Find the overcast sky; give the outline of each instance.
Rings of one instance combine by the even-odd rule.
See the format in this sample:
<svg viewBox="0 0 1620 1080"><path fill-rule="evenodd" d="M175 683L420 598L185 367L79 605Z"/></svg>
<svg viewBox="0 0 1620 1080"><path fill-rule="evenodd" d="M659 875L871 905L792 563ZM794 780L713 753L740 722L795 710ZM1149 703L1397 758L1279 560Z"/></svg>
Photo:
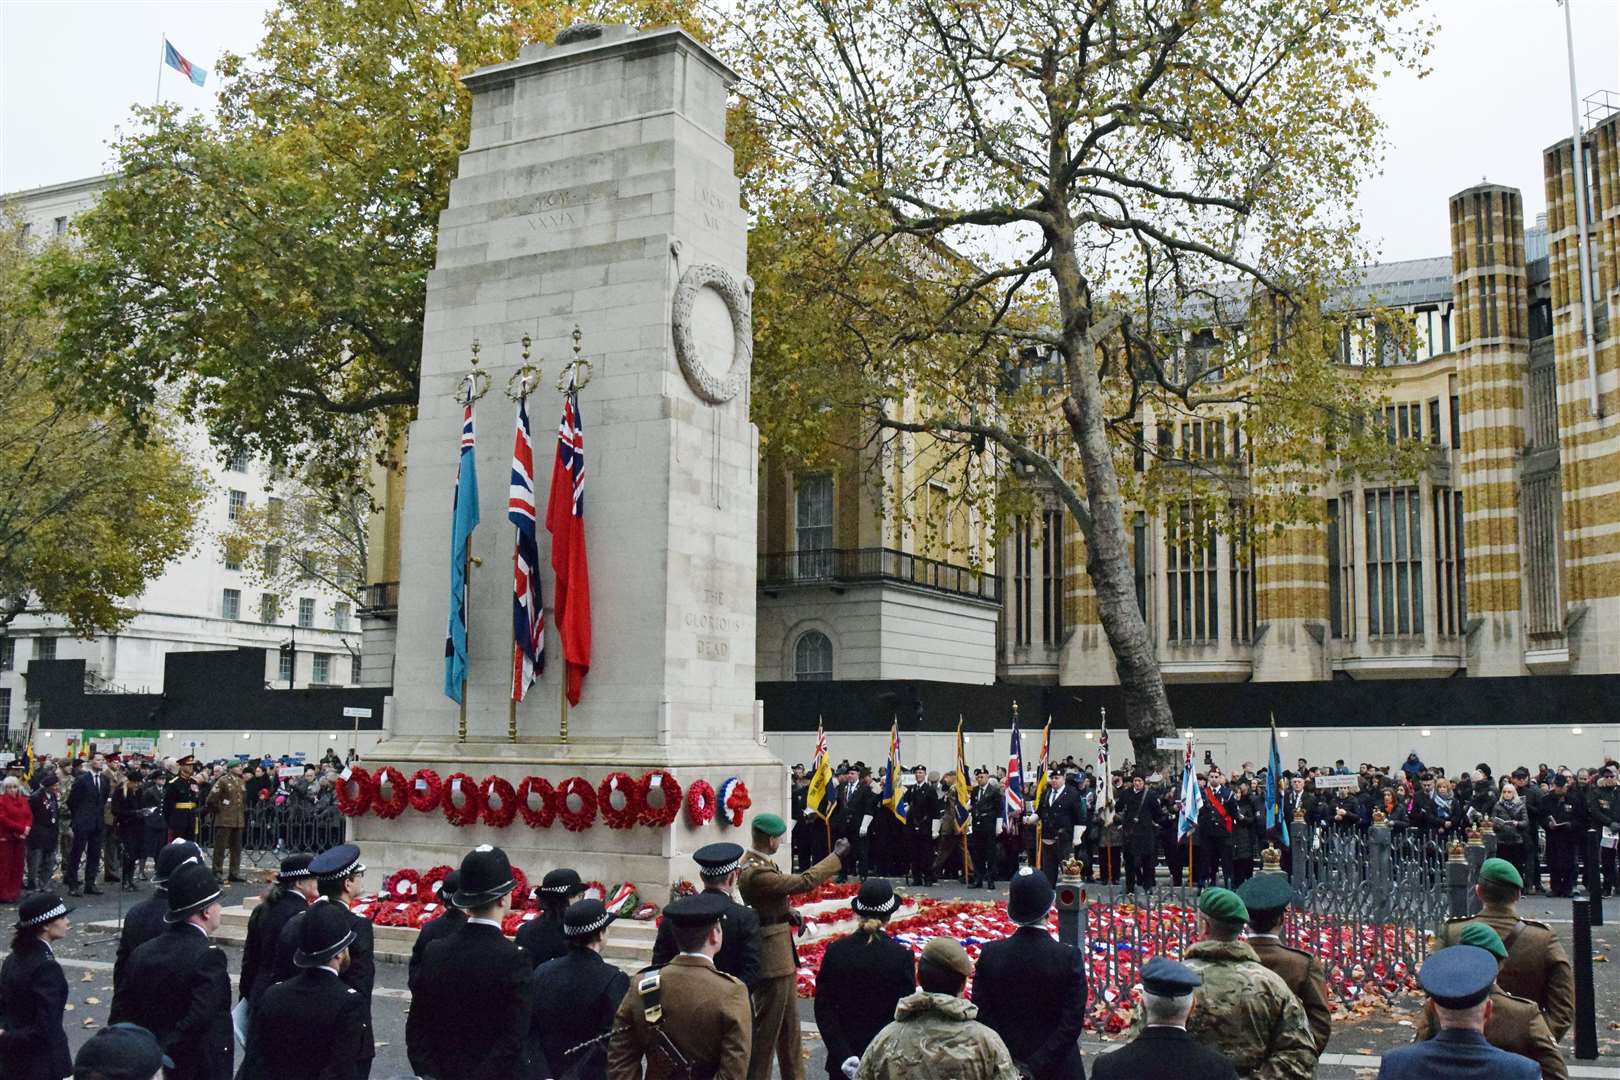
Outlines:
<svg viewBox="0 0 1620 1080"><path fill-rule="evenodd" d="M1440 26L1428 78L1397 77L1381 90L1377 102L1389 125L1390 148L1382 175L1369 180L1362 199L1365 234L1387 260L1447 254L1447 196L1484 178L1523 190L1528 222L1545 206L1540 151L1570 133L1563 13L1555 0L1432 0L1430 7ZM186 58L210 71L206 87L198 90L172 69L163 72L163 99L195 108L210 108L217 81L211 69L221 51L251 52L260 35L267 0L0 0L0 191L12 191L89 176L106 169L108 142L132 105L155 99L163 33ZM1579 94L1620 88L1620 0L1573 0Z"/></svg>

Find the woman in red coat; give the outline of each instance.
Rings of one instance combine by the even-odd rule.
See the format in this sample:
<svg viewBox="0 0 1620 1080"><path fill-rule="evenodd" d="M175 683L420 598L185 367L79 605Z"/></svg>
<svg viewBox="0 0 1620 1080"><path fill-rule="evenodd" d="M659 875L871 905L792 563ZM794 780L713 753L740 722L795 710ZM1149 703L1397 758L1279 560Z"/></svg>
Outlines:
<svg viewBox="0 0 1620 1080"><path fill-rule="evenodd" d="M20 899L26 853L26 838L32 826L32 811L16 777L8 776L0 784L0 903L15 903Z"/></svg>

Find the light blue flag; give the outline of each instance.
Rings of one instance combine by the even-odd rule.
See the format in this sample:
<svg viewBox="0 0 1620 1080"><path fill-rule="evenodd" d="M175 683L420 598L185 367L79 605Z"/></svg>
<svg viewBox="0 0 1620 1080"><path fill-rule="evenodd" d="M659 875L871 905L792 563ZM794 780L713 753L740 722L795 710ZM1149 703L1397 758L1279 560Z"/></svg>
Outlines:
<svg viewBox="0 0 1620 1080"><path fill-rule="evenodd" d="M445 650L444 693L460 705L468 662L468 594L467 569L471 535L479 523L479 500L476 474L473 408L470 401L465 404L456 487L453 504L448 628Z"/></svg>
<svg viewBox="0 0 1620 1080"><path fill-rule="evenodd" d="M1177 820L1177 835L1178 841L1185 838L1196 826L1203 801L1202 795L1192 763L1190 759L1185 764L1181 785L1180 797L1183 807Z"/></svg>
<svg viewBox="0 0 1620 1080"><path fill-rule="evenodd" d="M1267 831L1278 827L1281 843L1285 848L1291 845L1288 824L1282 821L1281 804L1281 779L1282 767L1278 737L1273 716L1271 726L1270 741L1265 798Z"/></svg>

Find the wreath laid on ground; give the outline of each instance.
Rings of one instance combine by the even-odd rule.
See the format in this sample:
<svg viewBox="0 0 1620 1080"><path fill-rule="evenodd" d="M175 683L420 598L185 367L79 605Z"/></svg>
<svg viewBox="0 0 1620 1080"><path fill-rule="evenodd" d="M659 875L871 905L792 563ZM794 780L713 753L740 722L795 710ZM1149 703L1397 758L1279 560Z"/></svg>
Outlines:
<svg viewBox="0 0 1620 1080"><path fill-rule="evenodd" d="M447 778L442 798L442 810L446 820L459 827L466 827L478 820L481 811L479 789L475 781L467 774L457 772ZM455 806L454 796L458 793L462 795L464 801L460 807Z"/></svg>
<svg viewBox="0 0 1620 1080"><path fill-rule="evenodd" d="M639 819L641 809L639 801L639 786L633 777L623 771L614 771L604 777L597 789L597 804L604 822L608 827L621 830L633 827ZM624 805L621 809L614 806L612 799L614 792L624 797Z"/></svg>
<svg viewBox="0 0 1620 1080"><path fill-rule="evenodd" d="M644 825L660 828L671 825L679 813L682 794L680 785L668 771L659 770L645 773L638 784L637 798L640 805L639 822ZM649 797L654 785L655 777L662 796L661 806L652 805Z"/></svg>
<svg viewBox="0 0 1620 1080"><path fill-rule="evenodd" d="M557 817L556 793L549 781L537 776L529 776L522 780L516 791L517 811L527 825L533 828L549 828ZM531 796L538 797L539 808L531 808L530 803Z"/></svg>
<svg viewBox="0 0 1620 1080"><path fill-rule="evenodd" d="M423 768L415 772L410 783L408 796L411 807L418 812L429 813L439 808L443 793L443 783L435 770Z"/></svg>
<svg viewBox="0 0 1620 1080"><path fill-rule="evenodd" d="M336 787L336 801L340 812L346 816L355 817L361 816L371 807L375 794L374 783L368 771L361 766L352 766L340 777ZM355 792L351 796L351 786Z"/></svg>
<svg viewBox="0 0 1620 1080"><path fill-rule="evenodd" d="M688 823L695 828L703 826L714 818L716 810L716 797L714 789L706 780L698 779L688 785L685 800L686 814Z"/></svg>
<svg viewBox="0 0 1620 1080"><path fill-rule="evenodd" d="M511 906L512 911L521 911L526 909L530 902L530 888L528 880L522 870L514 866L512 872L515 885L512 895L513 899Z"/></svg>
<svg viewBox="0 0 1620 1080"><path fill-rule="evenodd" d="M404 776L399 770L391 766L385 766L378 771L373 781L372 809L378 817L389 820L399 817L409 803L409 790ZM385 783L391 794L385 799L381 793Z"/></svg>
<svg viewBox="0 0 1620 1080"><path fill-rule="evenodd" d="M515 791L510 782L497 775L490 775L483 780L479 788L479 799L482 805L481 816L484 823L495 828L504 828L510 825L517 815L518 803Z"/></svg>
<svg viewBox="0 0 1620 1080"><path fill-rule="evenodd" d="M734 828L743 825L745 812L751 805L751 800L745 783L739 777L730 777L722 785L719 792L718 799L721 805L720 820Z"/></svg>
<svg viewBox="0 0 1620 1080"><path fill-rule="evenodd" d="M422 875L412 868L399 868L385 880L382 891L383 898L401 902L412 902L424 899L426 895L421 887Z"/></svg>
<svg viewBox="0 0 1620 1080"><path fill-rule="evenodd" d="M418 896L425 901L433 902L448 903L449 897L441 895L443 882L454 869L447 865L440 865L432 868L422 874L417 885Z"/></svg>
<svg viewBox="0 0 1620 1080"><path fill-rule="evenodd" d="M590 827L596 816L597 810L596 790L582 777L576 776L565 780L556 788L555 795L556 817L568 831L578 832ZM580 809L576 811L570 808L570 800L573 796L580 800Z"/></svg>

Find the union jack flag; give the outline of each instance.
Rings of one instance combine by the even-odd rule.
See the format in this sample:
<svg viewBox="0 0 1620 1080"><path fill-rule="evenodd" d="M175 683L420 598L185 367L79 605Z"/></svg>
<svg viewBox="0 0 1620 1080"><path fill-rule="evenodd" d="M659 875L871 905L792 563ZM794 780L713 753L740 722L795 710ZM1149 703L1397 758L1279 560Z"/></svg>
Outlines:
<svg viewBox="0 0 1620 1080"><path fill-rule="evenodd" d="M521 702L527 690L544 668L544 612L539 575L536 530L537 509L534 488L533 449L525 396L518 402L513 456L509 492L508 516L516 528L514 555L513 634L513 667L512 700Z"/></svg>
<svg viewBox="0 0 1620 1080"><path fill-rule="evenodd" d="M547 509L546 526L552 540L551 563L555 578L555 612L557 629L561 637L565 667L567 699L577 706L584 677L591 664L592 633L588 565L584 524L584 448L577 389L572 380L565 395Z"/></svg>
<svg viewBox="0 0 1620 1080"><path fill-rule="evenodd" d="M1021 746L1021 735L1016 721L1013 722L1007 770L1007 782L1004 788L1004 816L1010 821L1020 818L1024 811L1023 786L1023 766Z"/></svg>

